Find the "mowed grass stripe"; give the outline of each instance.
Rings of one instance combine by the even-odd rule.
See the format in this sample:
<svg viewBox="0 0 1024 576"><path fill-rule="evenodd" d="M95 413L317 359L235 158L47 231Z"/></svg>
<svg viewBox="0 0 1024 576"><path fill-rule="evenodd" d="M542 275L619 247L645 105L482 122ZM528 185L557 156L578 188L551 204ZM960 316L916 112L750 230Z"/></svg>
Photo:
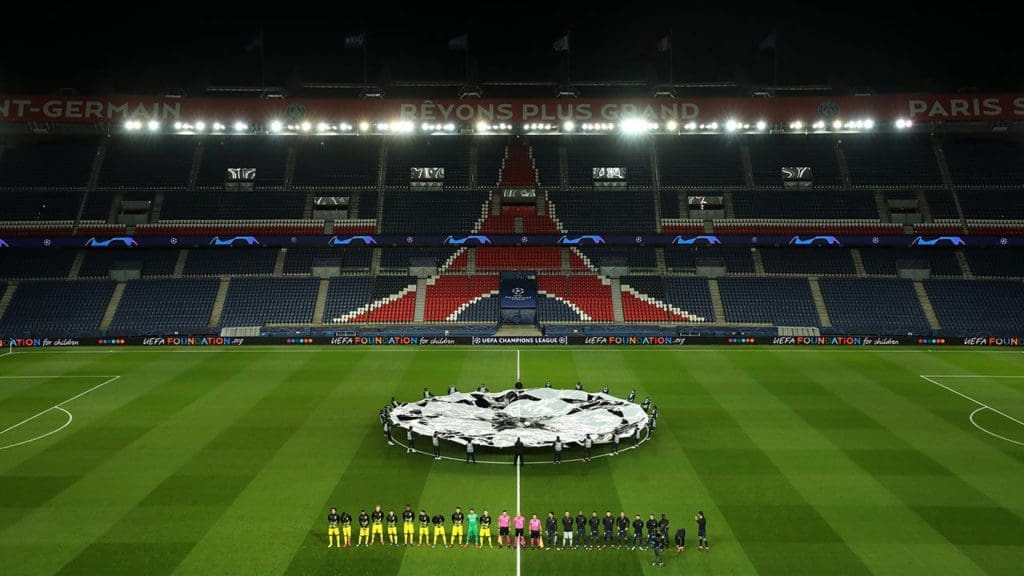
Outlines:
<svg viewBox="0 0 1024 576"><path fill-rule="evenodd" d="M850 574L871 574L870 570L822 516L820 512L804 498L790 480L757 444L735 418L736 404L721 397L730 393L720 372L701 366L701 371L689 373L699 386L694 391L701 406L688 414L696 429L712 429L715 449L691 452L691 461L731 525L740 544L759 573L782 573L792 570L792 558L799 558L801 567L809 573ZM744 416L754 418L759 398L739 395L737 401L749 407ZM769 497L753 500L743 492L753 485ZM680 371L689 371L692 364L683 356L673 356ZM736 483L736 476L747 476L745 482ZM709 530L713 525L714 519L709 519Z"/></svg>
<svg viewBox="0 0 1024 576"><path fill-rule="evenodd" d="M400 517L404 503L412 503L417 510L423 486L432 461L426 458L406 455L398 446L388 446L376 414L393 396L419 398L424 385L437 391L441 382L454 377L461 364L461 354L437 355L424 351L394 355L370 353L359 366L356 399L346 407L346 425L337 438L331 439L327 446L345 445L345 452L354 451L339 474L334 475L319 497L317 509L310 511L301 543L288 549L290 559L284 574L312 574L329 573L393 575L398 573L404 550L378 546L357 550L359 509L365 508L369 514L377 503L386 511L392 507ZM326 514L332 505L353 516L353 549L326 549Z"/></svg>
<svg viewBox="0 0 1024 576"><path fill-rule="evenodd" d="M172 417L189 410L209 394L216 394L222 381L206 382L203 376L221 369L211 357L183 363L152 359L140 363L140 368L149 368L154 377L134 379L135 371L128 371L125 387L112 389L90 399L90 403L102 403L117 407L102 415L97 414L95 423L84 417L78 419L69 436L29 458L0 478L0 482L34 479L32 486L11 495L22 506L0 508L10 521L3 524L8 529L0 534L0 556L23 573L51 574L100 536L148 491L147 482L158 483L168 472L163 461L169 459L173 470L175 453L160 450L159 446L181 447L181 441L175 437ZM137 421L139 410L148 416L149 425ZM44 555L36 547L43 542L51 544ZM225 383L236 370L224 369ZM185 445L185 459L192 451Z"/></svg>
<svg viewBox="0 0 1024 576"><path fill-rule="evenodd" d="M123 386L102 389L81 399L74 409L80 414L76 423L64 431L41 442L6 451L5 460L10 455L13 463L0 474L0 507L4 512L5 522L0 533L0 545L4 544L16 528L19 533L27 528L17 524L18 520L44 506L66 489L84 478L157 425L200 398L212 389L210 384L204 381L204 375L217 370L217 363L211 358L197 358L186 362L157 361L153 377L144 379L125 376ZM86 405L102 405L109 412L89 414ZM54 536L53 519L45 516L36 523L50 526L50 537ZM145 426L136 423L135 417L140 411L150 416ZM227 377L234 369L224 369L222 373Z"/></svg>
<svg viewBox="0 0 1024 576"><path fill-rule="evenodd" d="M844 427L823 425L823 418L854 425L883 436L889 432L819 388L812 374L819 374L809 362L796 363L779 355L769 355L763 359L734 358L713 366L728 384L728 391L758 397L762 406L754 418L737 418L740 423L755 419L770 430L753 430L751 435L806 499L812 503L842 538L875 573L897 570L906 573L931 573L982 574L986 573L960 551L948 545L942 534L874 476L851 451L844 450L841 443ZM890 456L886 450L860 450L869 458ZM877 529L883 517L886 530ZM728 392L723 398L734 398ZM827 377L836 378L833 371Z"/></svg>
<svg viewBox="0 0 1024 576"><path fill-rule="evenodd" d="M819 380L820 385L881 423L913 448L926 454L979 492L1008 509L1014 510L1024 520L1024 494L1020 489L1019 479L1024 477L1024 449L987 435L970 424L967 416L978 406L916 376L923 368L919 365L891 362L885 358L876 358L870 363L876 370L862 372L868 377L856 387L858 395L848 387L837 386L827 380ZM977 358L976 374L988 374L987 353ZM866 360L858 359L857 367ZM907 414L916 414L912 419Z"/></svg>
<svg viewBox="0 0 1024 576"><path fill-rule="evenodd" d="M318 366L311 357L280 359L264 357L243 362L233 362L237 373L253 382L253 386L261 392L257 401L229 420L229 424L214 435L202 431L202 446L173 473L156 486L116 524L62 568L58 574L169 574L235 499L255 475L332 389L320 380ZM189 519L188 530L174 525L167 527L157 543L150 535L140 535L138 527L151 525L180 506L186 507ZM116 573L107 566L111 555L119 559Z"/></svg>
<svg viewBox="0 0 1024 576"><path fill-rule="evenodd" d="M984 546L1011 546L1024 540L1024 521L1005 506L1012 502L1021 502L1021 495L1001 503L978 490L971 482L987 475L961 476L942 461L955 461L962 457L982 459L999 452L987 447L968 450L976 441L969 430L963 431L936 418L926 409L916 406L899 406L901 401L881 400L886 406L860 415L877 420L887 432L886 447L873 449L843 448L846 454L897 497L954 547L964 552L977 565L989 573L1000 574L1024 564L1024 549L1019 548L1016 556L1008 560L1005 554L987 554ZM828 400L852 410L857 410L834 392L835 384L823 365L806 363L799 365L780 360L794 370L803 371L818 389L828 393ZM1010 467L988 473L992 478L1003 478L1017 463L1007 462ZM844 447L835 428L821 427L822 434L834 436L837 445ZM879 376L867 369L859 381L864 386ZM928 443L911 442L909 431L912 435L942 440ZM899 413L899 419L890 421L877 417L884 413ZM941 543L936 543L931 554L939 553ZM882 364L873 370L889 370L888 366Z"/></svg>
<svg viewBox="0 0 1024 576"><path fill-rule="evenodd" d="M707 571L730 574L755 574L755 568L735 534L727 517L719 508L708 487L694 467L691 456L694 451L706 451L705 431L695 427L689 417L689 410L696 408L705 400L689 372L678 369L677 362L686 358L668 357L655 359L639 350L623 351L630 373L623 381L636 381L638 397L649 395L660 410L659 425L652 440L614 463L617 467L617 484L627 507L650 505L650 500L665 500L671 522L672 537L678 527L686 528L688 553L670 560L668 565L680 572ZM713 555L706 556L697 550L697 536L694 514L701 509L709 519L711 543L715 546Z"/></svg>
<svg viewBox="0 0 1024 576"><path fill-rule="evenodd" d="M283 368L269 364L254 363L243 370L237 366L225 367L224 378L207 382L201 375L220 369L220 365L194 366L179 375L175 380L153 390L145 397L155 408L162 403L176 408L174 413L163 416L139 404L140 412L125 412L119 422L105 423L113 429L121 425L127 432L141 427L137 418L151 419L153 426L123 449L111 454L104 463L32 516L33 523L19 527L20 543L59 542L55 549L44 555L27 555L35 573L50 574L104 535L156 487L185 462L215 434L257 401L270 388L254 378ZM174 539L177 531L192 530L194 518L186 512L171 508L151 521L131 530L131 538L159 543ZM143 362L156 371L161 365L151 359ZM189 498L189 492L182 492L182 500Z"/></svg>
<svg viewBox="0 0 1024 576"><path fill-rule="evenodd" d="M324 495L334 487L337 479L351 462L356 445L345 440L353 437L354 430L361 429L369 406L349 401L353 389L374 378L379 365L364 353L327 355L317 360L322 386L330 388L330 392L311 415L254 478L176 569L176 574L221 574L244 573L278 574L284 572L292 558L292 553L306 538L311 520L323 517L327 513L322 506ZM324 537L323 520L315 525Z"/></svg>

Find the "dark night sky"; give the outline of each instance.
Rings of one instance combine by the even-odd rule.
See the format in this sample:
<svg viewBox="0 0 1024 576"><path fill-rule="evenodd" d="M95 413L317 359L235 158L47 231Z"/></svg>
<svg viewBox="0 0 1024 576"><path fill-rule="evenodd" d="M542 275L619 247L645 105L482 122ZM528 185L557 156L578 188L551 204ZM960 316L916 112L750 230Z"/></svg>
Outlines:
<svg viewBox="0 0 1024 576"><path fill-rule="evenodd" d="M739 81L745 85L772 81L772 53L757 48L766 35L777 29L781 84L832 83L840 92L868 88L881 92L907 91L1018 90L1024 85L1023 48L1009 12L975 9L971 2L921 8L861 4L847 9L818 3L777 3L740 11L738 3L705 11L693 2L674 2L671 7L627 3L608 5L590 3L584 8L549 3L535 9L523 3L465 5L424 3L414 11L390 3L386 10L323 14L315 4L288 6L288 17L258 19L202 18L202 10L185 8L155 19L142 14L122 23L106 12L100 15L69 13L72 17L37 26L14 26L0 40L0 92L49 92L67 86L84 93L156 93L180 88L195 96L209 85L259 85L259 52L245 50L261 28L264 32L267 82L295 93L303 82L358 82L362 76L362 52L343 48L344 35L368 31L371 79L390 76L394 80L460 80L465 76L463 54L447 50L447 39L469 31L472 58L478 62L480 80L558 80L560 61L550 44L567 30L572 32L572 74L576 80L645 80L656 74L667 80L667 57L655 53L655 42L673 28L676 81Z"/></svg>

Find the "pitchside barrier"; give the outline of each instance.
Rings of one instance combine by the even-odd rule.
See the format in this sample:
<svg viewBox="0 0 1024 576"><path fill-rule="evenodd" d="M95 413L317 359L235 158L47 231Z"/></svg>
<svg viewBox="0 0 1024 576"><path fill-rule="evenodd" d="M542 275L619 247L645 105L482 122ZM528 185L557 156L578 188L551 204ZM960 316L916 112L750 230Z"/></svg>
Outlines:
<svg viewBox="0 0 1024 576"><path fill-rule="evenodd" d="M779 346L884 347L905 346L1024 347L1024 337L987 337L929 338L910 336L755 336L562 336L558 337L532 336L509 337L493 336L456 337L436 336L350 336L324 337L230 337L210 335L174 336L108 338L3 338L5 349L96 347L220 347L270 345L293 346L501 346L646 346L658 347L698 345L755 346L762 345Z"/></svg>

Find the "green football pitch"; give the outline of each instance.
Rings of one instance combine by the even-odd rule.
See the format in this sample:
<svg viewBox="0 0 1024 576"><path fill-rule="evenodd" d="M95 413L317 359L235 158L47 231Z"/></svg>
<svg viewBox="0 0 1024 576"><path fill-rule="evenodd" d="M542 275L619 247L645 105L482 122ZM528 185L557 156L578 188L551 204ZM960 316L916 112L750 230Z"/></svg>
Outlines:
<svg viewBox="0 0 1024 576"><path fill-rule="evenodd" d="M736 348L486 348L307 348L52 350L16 352L0 359L0 575L322 574L439 575L454 574L741 574L1015 575L1024 573L1024 355L1019 350ZM633 388L660 406L661 418L651 441L617 456L551 466L549 452L529 454L518 476L511 463L466 465L455 445L444 449L454 459L438 461L386 444L376 415L388 399L417 400L425 387L442 394L451 382L464 390L485 383L493 390L511 387L518 370L527 386L570 386L580 379L589 391L605 386L623 398ZM326 515L331 505L353 514L378 504L401 511L405 504L448 515L456 508L514 509L518 495L525 514L574 511L669 515L671 528L686 527L689 547L683 555L669 549L665 567L651 567L652 552L413 548L327 549ZM707 515L711 552L698 552L694 514L699 508Z"/></svg>

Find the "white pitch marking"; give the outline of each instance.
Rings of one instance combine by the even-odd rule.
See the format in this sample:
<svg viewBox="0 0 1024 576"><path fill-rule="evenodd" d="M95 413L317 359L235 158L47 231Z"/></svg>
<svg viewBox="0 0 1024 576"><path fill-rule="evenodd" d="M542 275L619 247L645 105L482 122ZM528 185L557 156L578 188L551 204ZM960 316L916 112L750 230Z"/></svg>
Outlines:
<svg viewBox="0 0 1024 576"><path fill-rule="evenodd" d="M24 420L7 428L0 432L0 436L22 425L35 419L52 410L59 410L63 412L68 416L68 420L59 428L42 435L29 440L10 445L0 447L0 450L2 450L29 443L44 438L65 428L72 422L73 418L72 414L63 408L64 405L104 386L120 378L120 375L110 377L105 381L97 385L71 397ZM54 378L54 376L29 376L25 377L5 376L1 378ZM88 377L90 376L56 376L69 378Z"/></svg>
<svg viewBox="0 0 1024 576"><path fill-rule="evenodd" d="M65 423L59 427L44 434L16 443L8 445L0 446L0 450L5 450L34 442L40 440L58 432L59 432L71 424L73 420L73 415L65 409L61 407L53 407L57 410L64 412L67 417L67 419ZM44 413L49 411L49 409L43 412ZM1 431L0 434L4 434Z"/></svg>
<svg viewBox="0 0 1024 576"><path fill-rule="evenodd" d="M1019 442L997 435L983 428L974 421L974 415L985 409L987 409L1008 419L1024 427L1024 422L1005 413L998 409L979 401L972 397L943 384L933 379L945 376L936 376L918 375L922 378L931 383L943 388L976 404L981 407L970 414L969 419L975 427L990 435L1018 444L1024 445ZM982 375L964 375L971 377L986 377ZM946 376L944 377L960 377L962 376ZM1024 378L1024 376L1017 376L1017 378ZM1015 376L1007 376L1012 378Z"/></svg>
<svg viewBox="0 0 1024 576"><path fill-rule="evenodd" d="M1024 443L995 433L983 427L975 421L975 415L979 412L990 409L986 407L979 407L969 415L969 419L976 428L992 436L1018 445L1024 446Z"/></svg>

